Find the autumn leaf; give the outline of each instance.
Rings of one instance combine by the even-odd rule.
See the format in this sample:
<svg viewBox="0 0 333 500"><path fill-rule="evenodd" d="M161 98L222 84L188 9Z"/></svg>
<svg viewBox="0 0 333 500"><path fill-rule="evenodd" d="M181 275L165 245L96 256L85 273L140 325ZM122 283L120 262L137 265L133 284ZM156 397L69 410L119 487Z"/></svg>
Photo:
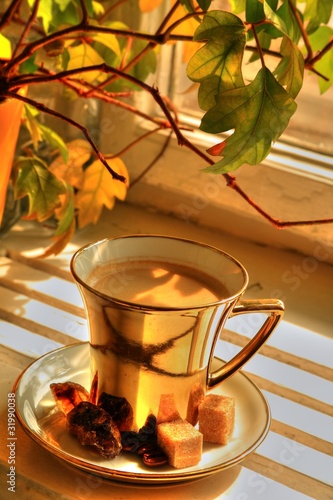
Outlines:
<svg viewBox="0 0 333 500"><path fill-rule="evenodd" d="M84 43L74 46L68 48L69 59L67 69L69 70L87 67L90 66L102 64L104 60L92 46L86 43ZM100 71L91 71L89 72L79 73L74 77L78 78L82 78L89 83L96 81L102 74Z"/></svg>
<svg viewBox="0 0 333 500"><path fill-rule="evenodd" d="M60 253L71 240L75 232L76 226L74 204L74 195L73 190L67 185L67 193L60 195L61 206L55 210L55 215L58 220L57 228L52 238L53 242L49 247L38 256L39 258L43 258Z"/></svg>
<svg viewBox="0 0 333 500"><path fill-rule="evenodd" d="M53 242L47 249L37 256L39 258L45 258L52 255L56 255L60 253L72 239L74 235L76 227L75 219L73 219L72 223L66 232L62 234L58 237L52 237Z"/></svg>
<svg viewBox="0 0 333 500"><path fill-rule="evenodd" d="M52 173L72 186L79 189L83 183L83 166L91 158L92 149L90 145L87 141L80 139L71 141L67 144L68 158L66 162L60 154L49 166L49 169Z"/></svg>
<svg viewBox="0 0 333 500"><path fill-rule="evenodd" d="M56 177L41 160L35 157L27 158L22 157L17 160L16 168L15 197L18 199L28 196L29 200L29 204L28 217L35 218L41 222L47 220L53 213L56 207L60 205L59 195L66 192L66 187L65 183Z"/></svg>
<svg viewBox="0 0 333 500"><path fill-rule="evenodd" d="M301 52L293 41L287 37L284 37L281 44L281 54L283 56L274 73L281 85L286 87L287 92L294 98L297 96L302 87L304 71L304 59Z"/></svg>
<svg viewBox="0 0 333 500"><path fill-rule="evenodd" d="M127 184L114 180L103 164L99 161L94 161L84 172L84 178L82 187L76 195L76 200L75 204L78 211L78 224L80 229L90 223L97 223L102 212L104 206L109 209L113 208L116 198L124 200L127 192ZM112 168L118 173L125 176L128 180L128 174L125 166L121 159L114 158L108 162Z"/></svg>
<svg viewBox="0 0 333 500"><path fill-rule="evenodd" d="M199 49L189 62L187 69L187 74L190 79L201 84L199 90L198 98L200 107L206 111L215 105L215 96L226 90L244 85L242 74L242 62L246 39L244 24L238 17L228 12L217 11L206 14L201 24L196 31L194 35L194 40L199 41L207 40L207 42L203 47Z"/></svg>
<svg viewBox="0 0 333 500"><path fill-rule="evenodd" d="M103 45L113 52L119 57L121 56L120 45L119 47L119 42L116 36L112 34L111 34L98 33L93 35L93 38L94 42L97 42Z"/></svg>
<svg viewBox="0 0 333 500"><path fill-rule="evenodd" d="M0 58L3 59L10 59L12 54L10 40L0 33Z"/></svg>
<svg viewBox="0 0 333 500"><path fill-rule="evenodd" d="M206 113L202 120L201 129L210 133L218 133L233 130L235 131L219 146L223 154L223 159L204 170L216 173L223 173L235 170L243 164L255 165L261 162L269 153L272 142L276 140L286 128L291 117L296 110L296 104L292 98L276 80L270 71L266 68L262 68L252 83L246 86L224 92L217 97L216 105Z"/></svg>

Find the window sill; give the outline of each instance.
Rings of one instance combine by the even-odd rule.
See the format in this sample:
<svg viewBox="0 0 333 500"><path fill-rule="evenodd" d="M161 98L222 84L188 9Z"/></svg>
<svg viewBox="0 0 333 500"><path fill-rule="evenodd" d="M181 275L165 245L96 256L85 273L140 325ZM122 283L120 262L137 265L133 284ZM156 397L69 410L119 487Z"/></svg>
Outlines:
<svg viewBox="0 0 333 500"><path fill-rule="evenodd" d="M220 175L209 174L199 171L206 165L193 153L177 145L175 140L171 141L167 149L145 176L135 185L135 180L159 153L167 136L167 132L154 135L128 152L124 158L128 166L133 187L129 189L127 202L179 218L189 224L193 224L228 233L262 245L269 245L281 248L286 248L312 256L321 255L325 262L333 262L333 237L332 224L294 227L279 230L274 227L259 214L233 190L227 187L224 178ZM312 158L306 169L295 148L291 148L282 154L278 146L262 165L254 166L245 166L235 172L235 176L242 189L263 209L272 216L282 221L333 218L333 177L332 173L321 160L320 154ZM116 152L122 148L123 127L112 131L113 148ZM110 149L111 137L104 133L101 145L103 151ZM126 133L137 137L142 134L142 127L137 124ZM203 150L210 146L200 137L198 143Z"/></svg>

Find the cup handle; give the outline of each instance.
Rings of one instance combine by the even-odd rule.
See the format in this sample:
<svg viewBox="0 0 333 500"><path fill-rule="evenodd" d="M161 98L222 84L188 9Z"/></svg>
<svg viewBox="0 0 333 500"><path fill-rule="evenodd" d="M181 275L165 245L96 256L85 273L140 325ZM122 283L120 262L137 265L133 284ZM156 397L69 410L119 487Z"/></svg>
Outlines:
<svg viewBox="0 0 333 500"><path fill-rule="evenodd" d="M229 318L240 314L255 313L264 313L269 315L255 336L246 344L241 351L225 364L221 367L208 375L208 379L207 383L209 388L211 388L229 377L239 370L260 348L264 344L279 322L282 318L284 311L284 305L282 301L275 299L262 299L260 300L250 299L239 301L233 308Z"/></svg>

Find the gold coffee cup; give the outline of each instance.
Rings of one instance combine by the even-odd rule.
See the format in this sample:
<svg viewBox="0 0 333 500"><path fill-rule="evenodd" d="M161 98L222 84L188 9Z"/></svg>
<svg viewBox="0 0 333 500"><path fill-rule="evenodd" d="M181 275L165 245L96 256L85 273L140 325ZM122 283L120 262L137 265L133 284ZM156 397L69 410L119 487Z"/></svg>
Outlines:
<svg viewBox="0 0 333 500"><path fill-rule="evenodd" d="M132 407L134 415L133 429L137 429L143 426L149 413L157 416L161 399L169 397L182 418L186 418L191 395L198 386L205 393L241 368L262 346L282 318L284 307L282 302L274 299L244 300L242 296L248 284L248 275L243 265L227 253L208 245L185 239L154 235L132 235L106 239L85 246L75 253L71 262L71 271L83 298L89 326L91 375L96 384L96 399L103 393L125 398ZM214 356L214 347L223 330L226 320L234 316L247 313L267 313L267 319L257 333L239 353L221 367L213 371L211 366Z"/></svg>

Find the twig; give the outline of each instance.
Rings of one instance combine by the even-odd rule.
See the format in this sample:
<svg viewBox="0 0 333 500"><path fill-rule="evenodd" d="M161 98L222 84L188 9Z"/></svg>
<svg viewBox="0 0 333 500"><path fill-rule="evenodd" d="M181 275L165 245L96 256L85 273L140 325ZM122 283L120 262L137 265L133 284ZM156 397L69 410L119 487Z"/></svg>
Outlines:
<svg viewBox="0 0 333 500"><path fill-rule="evenodd" d="M20 5L22 0L13 0L8 7L8 8L4 13L0 21L0 29L2 29L5 25L11 23L12 19Z"/></svg>
<svg viewBox="0 0 333 500"><path fill-rule="evenodd" d="M328 52L333 48L333 34L329 41L324 48L320 51L313 57L312 57L310 61L308 61L308 64L314 65L317 62Z"/></svg>
<svg viewBox="0 0 333 500"><path fill-rule="evenodd" d="M305 64L310 60L311 60L313 53L312 54L312 49L308 36L303 24L296 6L293 0L288 0L288 3L291 10L293 14L299 28L301 32L307 51L307 56L305 59Z"/></svg>
<svg viewBox="0 0 333 500"><path fill-rule="evenodd" d="M25 38L36 18L37 13L40 2L40 0L36 0L32 9L32 11L29 19L23 30L14 50L11 58L15 58L16 55L19 49L22 45Z"/></svg>
<svg viewBox="0 0 333 500"><path fill-rule="evenodd" d="M251 206L261 215L275 227L278 229L282 229L288 227L317 225L318 224L329 224L333 223L333 218L322 219L289 221L282 221L272 216L265 211L250 197L243 191L236 181L234 177L229 174L223 174L227 181L227 186L234 190Z"/></svg>
<svg viewBox="0 0 333 500"><path fill-rule="evenodd" d="M62 119L81 131L84 135L94 151L96 155L102 163L107 169L113 178L122 182L126 182L126 178L113 170L107 162L103 154L101 153L91 137L89 131L83 126L77 122L70 118L65 116L58 112L49 108L43 104L35 101L29 98L13 92L6 92L2 94L6 98L14 98L19 100L34 107L40 111L56 117Z"/></svg>
<svg viewBox="0 0 333 500"><path fill-rule="evenodd" d="M130 188L134 188L132 187L139 182L152 168L156 163L162 156L166 150L168 146L172 136L172 132L170 132L161 149L155 157L148 165L131 183Z"/></svg>
<svg viewBox="0 0 333 500"><path fill-rule="evenodd" d="M98 19L100 23L103 22L104 19L108 17L111 12L117 8L122 4L127 2L127 0L119 0L119 1L115 3L115 4L108 7L102 15Z"/></svg>
<svg viewBox="0 0 333 500"><path fill-rule="evenodd" d="M110 155L104 155L107 160L113 159L117 157L119 157L123 155L129 150L137 144L151 135L152 135L165 128L161 126L154 129L148 131L138 137L130 143L126 145L123 149L114 154Z"/></svg>

